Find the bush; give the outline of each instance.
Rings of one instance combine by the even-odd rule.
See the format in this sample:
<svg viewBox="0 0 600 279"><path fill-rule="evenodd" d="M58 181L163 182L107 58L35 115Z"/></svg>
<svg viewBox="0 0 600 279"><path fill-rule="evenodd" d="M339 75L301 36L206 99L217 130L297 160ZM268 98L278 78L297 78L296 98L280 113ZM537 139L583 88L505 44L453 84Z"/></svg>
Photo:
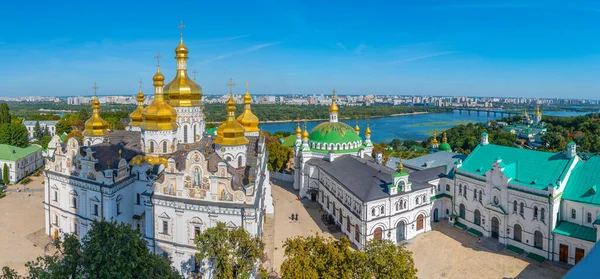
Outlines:
<svg viewBox="0 0 600 279"><path fill-rule="evenodd" d="M31 178L30 177L26 177L19 182L23 185L25 185L31 181Z"/></svg>

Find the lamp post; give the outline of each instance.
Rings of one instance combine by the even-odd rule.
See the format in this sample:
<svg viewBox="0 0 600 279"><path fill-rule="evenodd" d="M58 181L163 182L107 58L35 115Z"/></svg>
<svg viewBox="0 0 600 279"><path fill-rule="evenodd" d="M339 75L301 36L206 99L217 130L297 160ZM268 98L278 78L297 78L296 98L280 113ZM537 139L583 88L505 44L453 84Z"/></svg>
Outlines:
<svg viewBox="0 0 600 279"><path fill-rule="evenodd" d="M246 207L246 203L244 200L243 206L241 210L241 217L242 215L241 224L242 228L246 229L245 228L244 223L245 223L245 219Z"/></svg>

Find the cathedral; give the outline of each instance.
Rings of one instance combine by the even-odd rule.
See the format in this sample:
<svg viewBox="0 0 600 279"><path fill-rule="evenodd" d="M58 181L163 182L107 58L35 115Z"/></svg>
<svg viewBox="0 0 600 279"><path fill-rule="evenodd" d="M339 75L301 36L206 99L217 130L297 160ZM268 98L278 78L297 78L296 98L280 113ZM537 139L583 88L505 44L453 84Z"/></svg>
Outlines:
<svg viewBox="0 0 600 279"><path fill-rule="evenodd" d="M252 99L247 87L244 97L244 111L236 117L236 103L231 89L226 105L227 117L219 126L215 135L206 134L201 87L189 77L187 70L188 50L180 33L180 41L175 49L176 75L167 85L159 64L153 77L154 95L153 102L144 108L144 94L141 89L137 95L138 106L130 115L130 125L126 131L109 131L108 124L100 115L100 103L95 95L92 102L92 115L85 123L82 142L73 137L64 142L56 135L49 144L45 173L45 233L57 239L68 233L85 236L94 220L112 220L129 224L141 232L151 251L171 258L173 265L186 277L197 276L209 278L211 269L209 261L195 258L196 248L194 241L196 235L220 222L231 228L242 227L255 237L261 237L265 216L274 213L269 177L265 139L259 135L259 120L251 111ZM230 89L234 85L230 80Z"/></svg>

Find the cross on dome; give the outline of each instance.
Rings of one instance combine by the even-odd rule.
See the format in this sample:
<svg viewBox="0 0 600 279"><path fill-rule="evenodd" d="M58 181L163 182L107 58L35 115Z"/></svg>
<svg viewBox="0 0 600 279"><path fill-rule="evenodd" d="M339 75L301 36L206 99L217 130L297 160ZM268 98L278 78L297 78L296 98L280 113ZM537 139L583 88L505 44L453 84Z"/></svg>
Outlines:
<svg viewBox="0 0 600 279"><path fill-rule="evenodd" d="M160 65L160 58L162 58L162 56L161 56L159 51L158 50L156 56L153 57L157 59L157 63L159 67Z"/></svg>
<svg viewBox="0 0 600 279"><path fill-rule="evenodd" d="M233 83L231 76L229 79L229 83L227 83L227 86L231 87L230 88L230 93L232 93L232 89L234 85L235 87L235 83Z"/></svg>
<svg viewBox="0 0 600 279"><path fill-rule="evenodd" d="M142 89L142 85L143 81L140 79L137 83L139 84L140 90Z"/></svg>
<svg viewBox="0 0 600 279"><path fill-rule="evenodd" d="M96 97L97 93L97 89L99 88L96 83L95 81L94 84L92 88L94 90L94 94Z"/></svg>
<svg viewBox="0 0 600 279"><path fill-rule="evenodd" d="M185 29L185 24L184 26L182 20L180 20L180 23L178 27L180 30L180 37L182 37L182 31L184 27Z"/></svg>

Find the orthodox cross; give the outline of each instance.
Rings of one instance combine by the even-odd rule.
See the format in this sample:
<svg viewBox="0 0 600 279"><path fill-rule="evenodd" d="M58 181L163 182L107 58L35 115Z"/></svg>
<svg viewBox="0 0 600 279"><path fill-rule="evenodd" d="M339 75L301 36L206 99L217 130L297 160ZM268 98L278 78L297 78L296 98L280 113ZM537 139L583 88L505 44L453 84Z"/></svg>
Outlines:
<svg viewBox="0 0 600 279"><path fill-rule="evenodd" d="M248 89L249 82L247 81L245 82L246 88L246 92Z"/></svg>
<svg viewBox="0 0 600 279"><path fill-rule="evenodd" d="M226 85L230 87L230 93L232 93L232 89L234 85L235 86L236 85L232 82L232 78L230 78L229 81L230 82Z"/></svg>
<svg viewBox="0 0 600 279"><path fill-rule="evenodd" d="M180 30L180 37L182 37L182 31L184 27L185 29L185 24L184 26L182 20L180 20L180 25L178 27Z"/></svg>
<svg viewBox="0 0 600 279"><path fill-rule="evenodd" d="M160 66L160 58L162 58L162 56L161 56L159 51L158 50L156 56L153 57L157 59L158 66Z"/></svg>
<svg viewBox="0 0 600 279"><path fill-rule="evenodd" d="M335 101L337 100L337 96L336 93L337 93L335 89L333 89L332 92L332 100Z"/></svg>
<svg viewBox="0 0 600 279"><path fill-rule="evenodd" d="M194 83L196 80L197 70L194 68L193 73L194 79Z"/></svg>
<svg viewBox="0 0 600 279"><path fill-rule="evenodd" d="M141 79L137 82L139 85L141 91L142 88L142 83L143 83Z"/></svg>
<svg viewBox="0 0 600 279"><path fill-rule="evenodd" d="M94 94L96 97L97 89L99 88L96 83L95 81L94 84L92 88L94 90Z"/></svg>

